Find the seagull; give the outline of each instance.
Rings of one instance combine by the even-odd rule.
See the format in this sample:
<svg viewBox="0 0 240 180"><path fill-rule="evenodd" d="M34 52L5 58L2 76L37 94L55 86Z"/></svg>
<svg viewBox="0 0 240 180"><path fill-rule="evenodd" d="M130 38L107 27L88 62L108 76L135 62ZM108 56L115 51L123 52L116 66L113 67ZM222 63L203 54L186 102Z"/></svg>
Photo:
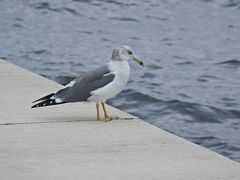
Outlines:
<svg viewBox="0 0 240 180"><path fill-rule="evenodd" d="M112 57L110 62L103 65L96 69L87 72L78 77L65 86L63 89L61 89L55 93L54 92L32 102L34 103L39 102L30 108L35 108L61 104L65 103L84 102L95 102L97 112L96 119L100 121L109 121L113 119L113 117L108 115L104 103L109 99L113 97L123 90L128 81L130 73L130 67L128 61L132 60L136 62L142 66L144 66L143 61L135 55L133 51L130 47L125 45L120 45L122 46L115 47L112 52ZM100 117L99 110L99 106L101 103L104 114L104 117Z"/></svg>

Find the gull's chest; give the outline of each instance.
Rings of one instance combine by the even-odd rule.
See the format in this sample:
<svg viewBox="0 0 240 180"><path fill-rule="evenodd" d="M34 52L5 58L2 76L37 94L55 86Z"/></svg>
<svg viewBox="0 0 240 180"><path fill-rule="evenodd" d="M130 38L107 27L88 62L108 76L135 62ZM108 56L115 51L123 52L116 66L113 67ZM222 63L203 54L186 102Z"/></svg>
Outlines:
<svg viewBox="0 0 240 180"><path fill-rule="evenodd" d="M121 62L118 62L114 63L111 67L111 71L114 72L115 76L116 84L122 85L125 86L129 78L130 72L130 68L129 64L125 61Z"/></svg>
<svg viewBox="0 0 240 180"><path fill-rule="evenodd" d="M114 96L120 92L124 88L128 81L130 72L130 68L128 63L126 62L115 62L111 64L109 64L109 68L112 73L114 73L115 76L112 82L103 87L91 92L92 96L87 100L89 101L104 102L108 99Z"/></svg>

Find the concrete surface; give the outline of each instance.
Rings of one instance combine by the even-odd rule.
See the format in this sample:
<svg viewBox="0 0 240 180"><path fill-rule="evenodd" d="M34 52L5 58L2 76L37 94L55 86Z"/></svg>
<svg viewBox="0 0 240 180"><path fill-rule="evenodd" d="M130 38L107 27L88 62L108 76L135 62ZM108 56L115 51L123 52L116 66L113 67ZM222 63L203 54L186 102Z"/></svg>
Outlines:
<svg viewBox="0 0 240 180"><path fill-rule="evenodd" d="M32 101L61 87L60 85L46 79L9 63L0 60L0 155L0 180L65 180L88 179L107 179L111 180L120 179L138 180L143 179L194 179L225 180L240 179L240 165L237 163L222 156L162 130L146 123L131 115L108 106L110 114L120 116L121 120L115 120L107 123L95 121L95 105L79 103L33 109L30 108Z"/></svg>

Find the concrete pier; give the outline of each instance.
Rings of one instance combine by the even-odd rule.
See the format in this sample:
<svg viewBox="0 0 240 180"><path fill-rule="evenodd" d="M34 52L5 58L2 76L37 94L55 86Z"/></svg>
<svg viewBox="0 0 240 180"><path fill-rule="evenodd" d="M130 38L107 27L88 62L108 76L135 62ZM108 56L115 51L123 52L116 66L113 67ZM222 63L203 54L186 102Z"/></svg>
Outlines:
<svg viewBox="0 0 240 180"><path fill-rule="evenodd" d="M129 114L108 106L109 114L121 117L121 119L108 122L99 122L95 120L95 104L80 103L68 104L43 108L30 109L31 102L40 97L57 90L62 87L60 85L0 59L0 180L57 180L96 179L103 180L127 179L131 180L150 179L172 179L227 180L240 179L240 165L236 162L160 129L149 124Z"/></svg>

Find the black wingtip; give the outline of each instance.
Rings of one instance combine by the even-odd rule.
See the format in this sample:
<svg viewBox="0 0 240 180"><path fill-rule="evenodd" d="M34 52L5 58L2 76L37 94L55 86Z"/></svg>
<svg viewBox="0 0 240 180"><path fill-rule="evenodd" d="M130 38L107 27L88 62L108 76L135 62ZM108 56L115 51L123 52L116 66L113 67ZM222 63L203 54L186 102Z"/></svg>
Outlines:
<svg viewBox="0 0 240 180"><path fill-rule="evenodd" d="M62 104L67 102L61 102L57 103L54 99L49 99L45 100L36 104L30 107L32 108L36 108L48 106Z"/></svg>
<svg viewBox="0 0 240 180"><path fill-rule="evenodd" d="M36 106L38 105L35 105L31 106L31 109L38 107Z"/></svg>
<svg viewBox="0 0 240 180"><path fill-rule="evenodd" d="M34 103L40 101L46 100L50 98L56 94L54 93L52 93L48 95L36 100L31 103ZM32 105L32 107L33 107L33 106Z"/></svg>

